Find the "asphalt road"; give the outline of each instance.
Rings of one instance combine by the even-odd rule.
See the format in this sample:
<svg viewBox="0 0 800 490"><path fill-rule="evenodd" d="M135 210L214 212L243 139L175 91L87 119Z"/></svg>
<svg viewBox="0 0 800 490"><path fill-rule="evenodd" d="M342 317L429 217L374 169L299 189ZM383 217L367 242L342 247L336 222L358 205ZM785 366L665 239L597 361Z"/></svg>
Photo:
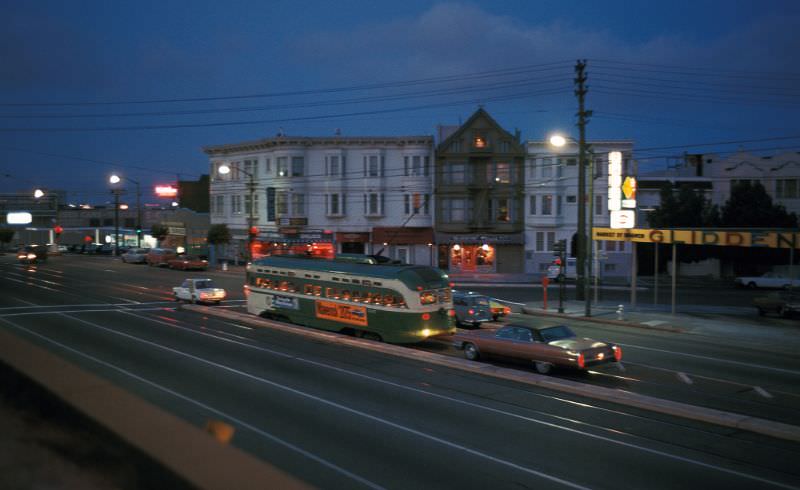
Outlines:
<svg viewBox="0 0 800 490"><path fill-rule="evenodd" d="M213 276L230 291L232 300L225 307L241 306L241 278L227 273L178 272L124 264L110 257L54 257L44 266L22 267L7 256L0 258L0 328L8 329L137 394L200 427L210 418L226 420L238 429L232 443L314 485L327 488L507 488L516 486L542 488L794 488L800 486L800 445L751 434L535 388L273 331L249 327L176 309L169 290L187 276ZM708 403L732 404L737 410L767 412L776 420L797 421L796 397L800 369L795 356L745 349L733 342L704 344L672 334L576 324L578 332L622 343L629 368L623 373L608 370L583 376L568 372L559 375L683 400L687 397ZM718 380L688 390L675 374L676 363L698 378L704 375ZM778 394L763 400L729 384L752 386L757 382ZM449 352L447 348L433 343L424 347Z"/></svg>

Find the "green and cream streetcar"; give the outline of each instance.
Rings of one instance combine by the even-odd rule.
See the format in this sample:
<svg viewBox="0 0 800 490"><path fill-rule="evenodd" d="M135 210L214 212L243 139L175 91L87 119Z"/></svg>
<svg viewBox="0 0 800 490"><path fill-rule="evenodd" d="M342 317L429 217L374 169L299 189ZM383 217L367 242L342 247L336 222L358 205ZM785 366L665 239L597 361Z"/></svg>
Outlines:
<svg viewBox="0 0 800 490"><path fill-rule="evenodd" d="M321 329L336 331L374 340L381 340L392 343L416 343L432 336L455 332L450 285L446 273L431 267L397 264L378 264L375 258L361 255L341 255L332 260L298 256L271 256L257 260L247 267L247 308L250 313Z"/></svg>

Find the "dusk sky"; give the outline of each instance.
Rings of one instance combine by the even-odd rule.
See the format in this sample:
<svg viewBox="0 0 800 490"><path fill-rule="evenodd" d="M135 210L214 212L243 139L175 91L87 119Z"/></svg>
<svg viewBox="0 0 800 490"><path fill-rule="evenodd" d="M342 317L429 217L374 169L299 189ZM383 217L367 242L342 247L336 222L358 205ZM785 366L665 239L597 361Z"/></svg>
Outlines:
<svg viewBox="0 0 800 490"><path fill-rule="evenodd" d="M588 139L633 139L641 168L656 168L684 152L726 152L740 147L769 153L800 149L800 124L795 113L800 103L800 68L795 64L800 48L800 1L782 1L492 1L450 2L415 1L140 1L63 1L3 2L0 39L0 191L25 191L40 187L66 189L72 202L104 202L108 197L106 178L114 170L139 181L149 190L152 184L196 177L208 171L208 161L200 147L274 136L281 129L288 135L331 135L339 128L343 135L433 135L438 124L458 124L481 104L509 131L519 128L524 139L542 139L556 129L576 136L573 68L577 57L588 60L589 90L586 107L596 112L587 129Z"/></svg>

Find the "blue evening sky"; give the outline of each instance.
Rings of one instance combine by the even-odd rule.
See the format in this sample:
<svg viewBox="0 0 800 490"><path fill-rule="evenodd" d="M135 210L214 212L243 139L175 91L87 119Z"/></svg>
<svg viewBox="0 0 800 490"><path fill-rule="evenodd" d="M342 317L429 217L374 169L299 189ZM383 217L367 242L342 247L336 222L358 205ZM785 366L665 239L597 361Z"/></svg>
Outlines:
<svg viewBox="0 0 800 490"><path fill-rule="evenodd" d="M104 1L2 2L0 34L0 191L25 191L38 187L67 189L72 201L99 203L109 199L105 179L114 170L147 185L198 176L209 168L201 146L257 139L282 131L291 135L374 135L434 134L437 125L462 122L481 104L509 131L519 128L524 138L542 139L555 129L576 135L572 86L575 59L587 58L590 90L586 106L596 112L588 127L589 139L634 139L642 169L663 166L684 152L727 152L741 147L771 153L800 147L800 128L795 113L800 102L800 69L795 65L800 46L800 2L791 0L683 1L379 1Z"/></svg>

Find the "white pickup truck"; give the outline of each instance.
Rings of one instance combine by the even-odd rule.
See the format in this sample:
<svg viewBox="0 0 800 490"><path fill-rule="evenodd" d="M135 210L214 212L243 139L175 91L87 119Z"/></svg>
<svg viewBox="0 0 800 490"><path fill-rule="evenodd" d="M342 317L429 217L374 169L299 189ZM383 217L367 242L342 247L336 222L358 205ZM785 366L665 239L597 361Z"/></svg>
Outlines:
<svg viewBox="0 0 800 490"><path fill-rule="evenodd" d="M226 293L225 289L216 287L211 279L186 279L180 287L173 287L174 296L176 301L188 301L194 303L214 303L218 304L226 297Z"/></svg>
<svg viewBox="0 0 800 490"><path fill-rule="evenodd" d="M800 280L796 279L791 279L773 272L768 272L760 276L752 276L736 277L734 281L736 285L741 287L758 288L787 289L791 287L796 287L800 286Z"/></svg>

